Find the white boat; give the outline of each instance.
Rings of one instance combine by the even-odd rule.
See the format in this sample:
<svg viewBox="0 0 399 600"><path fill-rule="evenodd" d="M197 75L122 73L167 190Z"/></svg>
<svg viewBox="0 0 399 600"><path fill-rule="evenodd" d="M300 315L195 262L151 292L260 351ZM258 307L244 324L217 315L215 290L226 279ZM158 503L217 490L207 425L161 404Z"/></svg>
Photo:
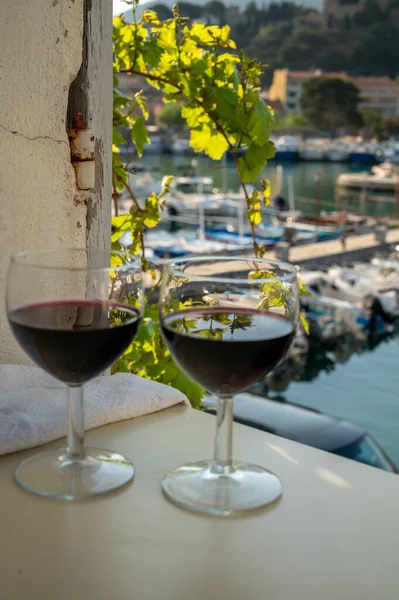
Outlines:
<svg viewBox="0 0 399 600"><path fill-rule="evenodd" d="M347 162L349 159L349 150L345 144L339 143L335 143L333 142L329 144L326 154L326 157L329 162Z"/></svg>
<svg viewBox="0 0 399 600"><path fill-rule="evenodd" d="M389 162L395 164L399 164L399 141L394 140L385 143L382 147L382 153L384 161Z"/></svg>
<svg viewBox="0 0 399 600"><path fill-rule="evenodd" d="M170 193L167 199L166 205L170 213L176 216L179 215L193 216L194 212L196 217L202 210L206 216L236 216L238 201L243 199L242 193L221 193L218 189L214 187L214 183L211 177L195 175L188 175L175 178L170 187Z"/></svg>
<svg viewBox="0 0 399 600"><path fill-rule="evenodd" d="M144 153L147 154L151 153L152 154L158 154L162 153L163 147L162 139L161 136L157 135L150 135L149 137L150 141L150 144L146 145L144 149Z"/></svg>
<svg viewBox="0 0 399 600"><path fill-rule="evenodd" d="M189 143L189 140L185 138L177 138L172 141L170 148L173 155L192 155L194 152Z"/></svg>
<svg viewBox="0 0 399 600"><path fill-rule="evenodd" d="M209 195L213 195L219 191L214 186L213 179L210 177L195 175L187 175L185 176L175 177L170 187L172 194L177 197L185 196L193 194Z"/></svg>
<svg viewBox="0 0 399 600"><path fill-rule="evenodd" d="M206 239L200 236L195 238L189 237L181 232L179 233L179 242L183 248L187 250L188 253L197 254L227 253L230 251L240 252L248 249L248 245L239 243L224 243L219 241Z"/></svg>
<svg viewBox="0 0 399 600"><path fill-rule="evenodd" d="M141 171L137 172L133 167L129 171L129 185L134 193L138 201L143 204L144 200L153 193L159 194L162 189L162 181L154 176L150 171Z"/></svg>
<svg viewBox="0 0 399 600"><path fill-rule="evenodd" d="M298 158L298 148L299 146L297 138L293 136L283 136L274 140L275 148L276 149L275 156L275 161L290 162L295 162Z"/></svg>
<svg viewBox="0 0 399 600"><path fill-rule="evenodd" d="M337 191L341 194L363 194L372 196L376 198L379 196L391 196L393 202L395 199L396 190L399 183L399 168L390 163L382 163L382 164L372 167L371 172L351 173L343 173L338 176L336 182Z"/></svg>
<svg viewBox="0 0 399 600"><path fill-rule="evenodd" d="M349 144L349 161L354 164L371 165L375 164L379 158L380 153L379 148L377 144L369 143L362 141L357 141Z"/></svg>
<svg viewBox="0 0 399 600"><path fill-rule="evenodd" d="M301 276L304 282L314 294L325 299L348 303L363 311L371 306L374 300L378 300L386 314L393 318L399 317L398 291L399 287L399 271L387 273L384 269L368 264L359 264L355 268L331 267L327 273L315 271L301 272Z"/></svg>
<svg viewBox="0 0 399 600"><path fill-rule="evenodd" d="M299 148L299 159L306 161L323 161L326 157L326 146L324 140L308 140L303 142Z"/></svg>

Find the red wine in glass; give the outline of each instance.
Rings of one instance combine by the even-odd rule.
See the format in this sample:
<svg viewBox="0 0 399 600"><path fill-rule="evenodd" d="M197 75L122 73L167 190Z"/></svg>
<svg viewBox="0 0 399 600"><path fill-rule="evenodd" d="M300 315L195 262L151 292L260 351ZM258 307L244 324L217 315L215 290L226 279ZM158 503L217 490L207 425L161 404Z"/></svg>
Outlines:
<svg viewBox="0 0 399 600"><path fill-rule="evenodd" d="M226 516L259 509L277 500L282 495L282 484L277 476L260 465L233 459L233 397L269 373L285 355L293 338L299 313L299 290L296 266L286 263L246 256L226 256L191 257L171 260L166 263L160 292L160 315L163 338L173 358L186 374L208 391L218 396L215 443L213 459L186 462L165 474L162 481L162 491L172 502L189 510L213 515ZM264 461L263 453L259 460Z"/></svg>
<svg viewBox="0 0 399 600"><path fill-rule="evenodd" d="M88 301L60 301L23 306L9 313L9 321L13 332L20 345L34 362L56 378L71 385L80 385L101 374L118 359L134 338L140 323L140 314L128 306L112 302Z"/></svg>
<svg viewBox="0 0 399 600"><path fill-rule="evenodd" d="M62 448L50 447L25 458L15 471L16 482L27 491L42 496L64 500L78 500L107 493L123 486L134 478L134 467L128 458L114 451L95 447L85 448L84 397L84 384L105 371L121 356L131 343L139 327L144 305L144 286L140 259L128 253L100 248L45 249L20 252L10 257L6 286L6 304L8 321L14 336L30 359L57 380L66 384L67 408L66 444ZM55 390L54 402L49 405L49 421L58 418L60 408ZM60 436L63 432L61 425L57 429ZM34 392L31 399L35 402Z"/></svg>
<svg viewBox="0 0 399 600"><path fill-rule="evenodd" d="M162 331L171 354L178 364L206 390L217 395L231 396L245 389L253 383L268 374L284 356L293 338L295 329L291 320L279 314L248 309L210 308L187 310L164 316L162 320Z"/></svg>

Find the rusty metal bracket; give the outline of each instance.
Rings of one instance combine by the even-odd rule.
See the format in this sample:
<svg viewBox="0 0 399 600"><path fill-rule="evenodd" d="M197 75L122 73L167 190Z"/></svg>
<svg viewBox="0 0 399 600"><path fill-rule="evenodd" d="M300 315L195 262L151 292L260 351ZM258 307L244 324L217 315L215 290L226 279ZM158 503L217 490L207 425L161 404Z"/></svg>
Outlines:
<svg viewBox="0 0 399 600"><path fill-rule="evenodd" d="M77 113L74 118L72 129L67 130L71 152L71 161L75 171L77 188L81 190L87 190L95 188L95 154L94 137L91 133L83 116L81 113Z"/></svg>

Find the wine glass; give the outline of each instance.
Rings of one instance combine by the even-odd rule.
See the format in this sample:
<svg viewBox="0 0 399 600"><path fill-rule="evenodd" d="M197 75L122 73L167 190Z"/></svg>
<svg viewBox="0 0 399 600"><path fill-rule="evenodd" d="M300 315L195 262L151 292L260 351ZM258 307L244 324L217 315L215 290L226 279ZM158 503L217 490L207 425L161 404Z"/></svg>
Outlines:
<svg viewBox="0 0 399 600"><path fill-rule="evenodd" d="M168 498L178 505L194 511L218 515L228 515L245 512L263 507L276 500L282 494L282 486L277 476L262 467L232 460L232 442L233 396L269 373L285 355L293 338L299 314L299 293L296 267L290 264L254 258L217 256L170 260L166 263L160 294L160 317L163 338L173 358L184 371L207 391L218 396L215 450L213 460L185 464L167 473L162 480L162 490Z"/></svg>
<svg viewBox="0 0 399 600"><path fill-rule="evenodd" d="M114 363L130 344L140 324L143 306L143 286L140 262L137 258L125 253L91 248L87 249L41 250L18 253L11 256L6 287L6 304L9 323L16 339L28 356L45 371L68 386L68 427L66 448L49 450L35 455L21 463L15 474L17 482L27 491L49 497L72 500L105 493L120 487L134 477L134 467L128 459L112 451L84 447L83 385L94 377L100 375Z"/></svg>

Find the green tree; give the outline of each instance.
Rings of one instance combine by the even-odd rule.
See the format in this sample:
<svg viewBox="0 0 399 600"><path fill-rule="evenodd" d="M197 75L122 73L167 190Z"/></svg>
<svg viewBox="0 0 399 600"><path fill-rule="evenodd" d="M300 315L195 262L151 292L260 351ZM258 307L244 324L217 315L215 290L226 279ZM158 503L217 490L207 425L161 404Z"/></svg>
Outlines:
<svg viewBox="0 0 399 600"><path fill-rule="evenodd" d="M172 10L167 6L160 3L161 4L156 4L152 5L152 10L153 10L157 13L160 20L165 20L171 18L172 18Z"/></svg>
<svg viewBox="0 0 399 600"><path fill-rule="evenodd" d="M223 24L226 23L226 8L224 4L218 0L211 0L207 2L203 8L203 15L211 15L216 17L218 26Z"/></svg>
<svg viewBox="0 0 399 600"><path fill-rule="evenodd" d="M398 70L399 44L399 27L393 23L377 23L372 28L368 28L362 36L353 54L351 68L364 75L387 75L392 78L396 77Z"/></svg>
<svg viewBox="0 0 399 600"><path fill-rule="evenodd" d="M283 64L290 64L291 69L303 69L305 65L310 65L314 64L314 57L322 51L326 41L324 32L316 30L312 27L305 27L301 26L294 29L291 35L281 46L280 54Z"/></svg>
<svg viewBox="0 0 399 600"><path fill-rule="evenodd" d="M281 56L281 49L282 41L291 33L291 25L287 25L280 27L274 24L270 24L261 28L257 34L251 41L248 47L248 52L250 56L256 58L265 65L262 81L267 87L271 83L274 69L280 68L284 66Z"/></svg>
<svg viewBox="0 0 399 600"><path fill-rule="evenodd" d="M366 27L371 26L380 21L385 21L387 16L386 11L383 10L379 1L377 0L365 0L362 10L357 12L353 17L353 22L358 26Z"/></svg>
<svg viewBox="0 0 399 600"><path fill-rule="evenodd" d="M276 126L277 130L284 128L290 128L301 129L309 126L310 124L308 120L304 115L300 114L289 114L284 116L277 119Z"/></svg>
<svg viewBox="0 0 399 600"><path fill-rule="evenodd" d="M182 1L183 2L179 2L179 12L181 16L190 18L191 19L198 19L202 17L203 13L203 7L198 5Z"/></svg>
<svg viewBox="0 0 399 600"><path fill-rule="evenodd" d="M301 99L301 106L304 116L308 119L311 124L320 129L328 129L334 132L340 127L358 127L362 125L362 117L358 109L359 99L359 91L357 87L351 83L339 78L331 78L322 76L310 79L303 84Z"/></svg>
<svg viewBox="0 0 399 600"><path fill-rule="evenodd" d="M371 136L382 137L384 134L384 119L378 112L370 110L360 110L363 119L365 131Z"/></svg>
<svg viewBox="0 0 399 600"><path fill-rule="evenodd" d="M165 105L162 110L157 117L157 122L161 125L165 126L169 128L181 128L186 125L186 122L182 115L182 109L184 104L180 102Z"/></svg>

